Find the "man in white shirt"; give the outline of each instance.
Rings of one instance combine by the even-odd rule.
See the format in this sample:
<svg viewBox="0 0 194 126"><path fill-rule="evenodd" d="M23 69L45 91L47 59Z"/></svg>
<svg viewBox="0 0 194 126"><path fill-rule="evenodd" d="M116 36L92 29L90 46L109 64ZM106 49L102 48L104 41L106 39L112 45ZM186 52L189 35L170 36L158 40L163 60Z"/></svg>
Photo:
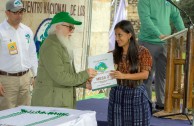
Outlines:
<svg viewBox="0 0 194 126"><path fill-rule="evenodd" d="M33 33L31 29L25 25L21 23L22 17L25 10L21 1L19 0L8 0L6 4L6 10L5 12L7 16L7 19L3 21L0 25L0 98L1 96L0 104L0 110L2 110L15 107L21 105L30 105L31 98L30 93L30 83L34 83L34 79L31 80L30 73L29 75L29 70L31 70L34 77L36 76L37 72L38 63L37 58L35 45L33 39Z"/></svg>

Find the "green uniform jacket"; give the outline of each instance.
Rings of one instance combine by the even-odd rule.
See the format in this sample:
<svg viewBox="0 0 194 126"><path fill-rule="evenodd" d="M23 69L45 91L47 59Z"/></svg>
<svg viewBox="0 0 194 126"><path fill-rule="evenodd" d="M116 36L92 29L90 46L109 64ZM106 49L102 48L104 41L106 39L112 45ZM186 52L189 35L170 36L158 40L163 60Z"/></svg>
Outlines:
<svg viewBox="0 0 194 126"><path fill-rule="evenodd" d="M83 86L80 84L83 84L89 77L89 76L86 71L81 71L83 72L76 73L74 66L72 63L73 62L65 48L63 48L61 44L57 38L56 35L50 35L45 41L41 47L40 52L40 56L38 70L37 77L34 90L33 91L31 106L39 106L56 107L75 108L76 98L76 89L75 91L76 86Z"/></svg>

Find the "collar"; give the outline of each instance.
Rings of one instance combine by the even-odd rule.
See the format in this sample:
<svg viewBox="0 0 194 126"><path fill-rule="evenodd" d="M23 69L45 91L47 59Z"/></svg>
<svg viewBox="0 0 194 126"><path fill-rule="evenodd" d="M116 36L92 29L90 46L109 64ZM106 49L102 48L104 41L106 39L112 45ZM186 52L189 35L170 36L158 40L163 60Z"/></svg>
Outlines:
<svg viewBox="0 0 194 126"><path fill-rule="evenodd" d="M13 26L12 26L8 23L6 19L5 19L3 23L4 27L7 29L13 28ZM18 28L23 28L22 23L20 23Z"/></svg>

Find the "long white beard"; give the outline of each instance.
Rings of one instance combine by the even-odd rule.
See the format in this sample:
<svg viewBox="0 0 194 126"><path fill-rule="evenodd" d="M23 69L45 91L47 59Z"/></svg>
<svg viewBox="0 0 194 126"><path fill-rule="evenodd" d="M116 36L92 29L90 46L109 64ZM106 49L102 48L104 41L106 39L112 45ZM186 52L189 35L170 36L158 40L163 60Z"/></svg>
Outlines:
<svg viewBox="0 0 194 126"><path fill-rule="evenodd" d="M59 34L55 34L57 35L57 37L62 45L64 49L67 49L68 53L73 61L73 47L72 43L69 38Z"/></svg>

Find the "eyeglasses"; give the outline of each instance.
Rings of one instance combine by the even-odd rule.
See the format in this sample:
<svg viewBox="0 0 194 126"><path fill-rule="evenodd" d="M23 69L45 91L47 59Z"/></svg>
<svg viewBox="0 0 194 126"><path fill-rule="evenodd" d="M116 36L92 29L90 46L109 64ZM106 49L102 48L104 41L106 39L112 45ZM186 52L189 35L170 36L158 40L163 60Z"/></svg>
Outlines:
<svg viewBox="0 0 194 126"><path fill-rule="evenodd" d="M9 12L14 13L12 14L17 15L21 14L22 15L24 11L23 10L15 12L13 12L9 10Z"/></svg>
<svg viewBox="0 0 194 126"><path fill-rule="evenodd" d="M74 26L70 26L62 24L60 25L65 26L69 28L70 30L71 31L72 31L76 28Z"/></svg>

